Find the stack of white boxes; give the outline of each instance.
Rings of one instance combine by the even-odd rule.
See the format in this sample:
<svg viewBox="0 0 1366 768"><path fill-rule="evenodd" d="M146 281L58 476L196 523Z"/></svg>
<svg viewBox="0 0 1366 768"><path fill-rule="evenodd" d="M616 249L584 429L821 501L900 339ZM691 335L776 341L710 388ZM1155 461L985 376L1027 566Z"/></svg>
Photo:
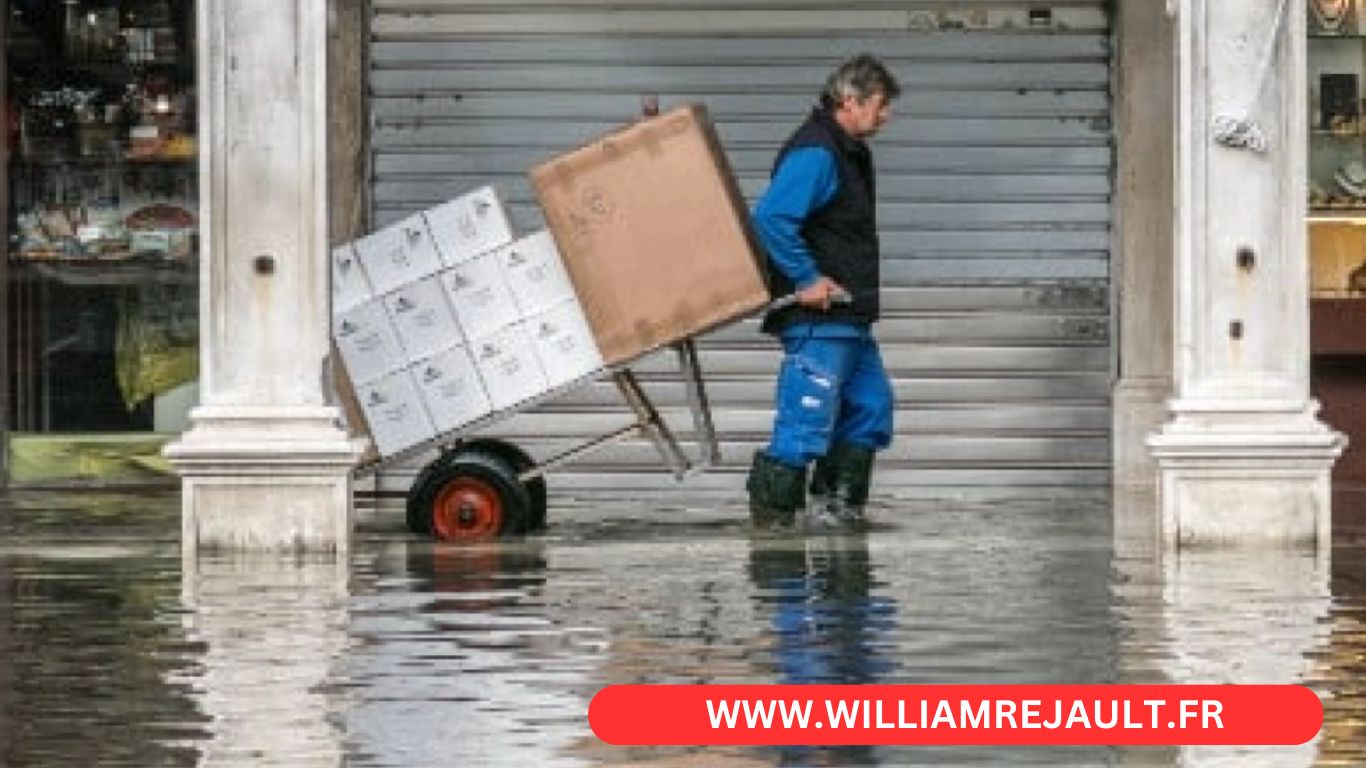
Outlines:
<svg viewBox="0 0 1366 768"><path fill-rule="evenodd" d="M419 443L535 397L601 369L603 362L551 237L544 231L514 241L506 210L492 189L486 187L424 212L335 250L332 255L333 336L380 455L387 457Z"/></svg>

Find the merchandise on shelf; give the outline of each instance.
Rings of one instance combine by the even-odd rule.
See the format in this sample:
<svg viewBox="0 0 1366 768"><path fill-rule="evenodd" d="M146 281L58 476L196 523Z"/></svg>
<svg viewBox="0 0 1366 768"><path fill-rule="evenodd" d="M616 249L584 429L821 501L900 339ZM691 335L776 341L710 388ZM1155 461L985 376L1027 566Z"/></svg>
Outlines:
<svg viewBox="0 0 1366 768"><path fill-rule="evenodd" d="M1312 35L1344 35L1356 33L1359 21L1355 0L1308 0L1309 12L1309 30Z"/></svg>
<svg viewBox="0 0 1366 768"><path fill-rule="evenodd" d="M181 206L158 203L139 208L124 220L129 233L129 249L133 256L149 255L175 259L189 258L193 251L195 228L195 215Z"/></svg>
<svg viewBox="0 0 1366 768"><path fill-rule="evenodd" d="M1320 129L1352 134L1357 132L1359 113L1358 88L1358 74L1351 72L1336 72L1320 74Z"/></svg>
<svg viewBox="0 0 1366 768"><path fill-rule="evenodd" d="M195 166L190 162L196 155L193 62L181 60L192 51L181 42L192 30L192 12L184 5L162 0L121 0L117 3L70 0L61 4L14 5L8 45L14 161L10 174L11 225L10 256L28 259L109 260L133 257L179 259L189 258L195 247Z"/></svg>
<svg viewBox="0 0 1366 768"><path fill-rule="evenodd" d="M1348 277L1348 292L1355 295L1366 295L1366 260L1362 260L1364 261L1350 273Z"/></svg>

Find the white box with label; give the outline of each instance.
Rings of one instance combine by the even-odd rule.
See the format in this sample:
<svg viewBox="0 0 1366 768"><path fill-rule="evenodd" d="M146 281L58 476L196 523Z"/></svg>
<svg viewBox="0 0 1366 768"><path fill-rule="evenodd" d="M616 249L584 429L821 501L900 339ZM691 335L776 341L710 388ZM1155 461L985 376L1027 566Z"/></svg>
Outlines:
<svg viewBox="0 0 1366 768"><path fill-rule="evenodd" d="M369 383L407 366L407 359L403 347L383 305L379 300L371 300L338 316L333 323L333 336L349 377L354 384Z"/></svg>
<svg viewBox="0 0 1366 768"><path fill-rule="evenodd" d="M518 307L503 275L499 259L493 253L472 260L441 273L441 281L466 338L483 337L520 319Z"/></svg>
<svg viewBox="0 0 1366 768"><path fill-rule="evenodd" d="M410 369L429 413L438 432L450 431L470 423L490 413L492 406L468 348L462 344L417 363Z"/></svg>
<svg viewBox="0 0 1366 768"><path fill-rule="evenodd" d="M439 253L446 266L456 266L505 244L513 240L513 232L506 208L492 187L483 187L465 195L425 211L425 217Z"/></svg>
<svg viewBox="0 0 1366 768"><path fill-rule="evenodd" d="M511 407L545 392L548 388L530 339L522 323L514 323L490 335L471 342L471 351L493 408L499 410Z"/></svg>
<svg viewBox="0 0 1366 768"><path fill-rule="evenodd" d="M396 289L382 298L409 361L424 359L463 341L461 331L438 277L433 276Z"/></svg>
<svg viewBox="0 0 1366 768"><path fill-rule="evenodd" d="M356 388L357 399L368 424L370 434L382 456L391 456L435 436L436 430L423 404L418 390L408 370L400 370L379 380Z"/></svg>
<svg viewBox="0 0 1366 768"><path fill-rule="evenodd" d="M372 290L351 244L347 244L331 250L330 271L332 313L334 317L364 303L373 297Z"/></svg>
<svg viewBox="0 0 1366 768"><path fill-rule="evenodd" d="M441 269L442 264L422 214L416 214L354 242L357 254L374 293L383 294L436 273Z"/></svg>
<svg viewBox="0 0 1366 768"><path fill-rule="evenodd" d="M544 230L514 242L498 250L498 255L503 267L505 277L518 305L521 314L525 317L541 313L575 298L573 286L563 265L553 238L549 232Z"/></svg>
<svg viewBox="0 0 1366 768"><path fill-rule="evenodd" d="M570 300L528 319L525 323L530 334L549 389L568 383L603 368L603 360L586 319L576 299Z"/></svg>

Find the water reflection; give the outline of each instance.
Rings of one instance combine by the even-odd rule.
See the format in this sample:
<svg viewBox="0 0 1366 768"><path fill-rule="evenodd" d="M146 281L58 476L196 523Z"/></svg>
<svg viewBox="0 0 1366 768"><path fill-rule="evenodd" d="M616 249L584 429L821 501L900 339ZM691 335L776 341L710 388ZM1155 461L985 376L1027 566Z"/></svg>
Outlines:
<svg viewBox="0 0 1366 768"><path fill-rule="evenodd" d="M1281 550L1236 551L1183 551L1164 558L1162 606L1165 647L1160 650L1160 667L1171 682L1181 684L1292 684L1313 681L1315 658L1321 656L1329 641L1329 600L1327 560L1312 553ZM1313 765L1317 752L1315 742L1293 747L1182 747L1178 765L1196 767L1294 768Z"/></svg>
<svg viewBox="0 0 1366 768"><path fill-rule="evenodd" d="M769 612L773 639L773 682L784 684L869 684L883 682L896 668L894 656L887 652L887 636L895 626L896 601L871 593L872 575L866 533L850 533L780 539L758 536L751 538L749 576L755 588L755 599ZM793 746L777 749L781 766L830 765L878 765L875 748L862 746L823 748Z"/></svg>
<svg viewBox="0 0 1366 768"><path fill-rule="evenodd" d="M1324 724L1319 740L1318 766L1357 766L1366 761L1363 749L1366 744L1366 621L1366 548L1355 544L1339 548L1333 555L1330 583L1332 602L1327 648L1312 657L1312 675L1307 684L1324 694Z"/></svg>
<svg viewBox="0 0 1366 768"><path fill-rule="evenodd" d="M894 625L895 600L870 594L872 579L866 534L848 534L773 541L758 538L751 541L749 575L755 587L755 599L771 613L776 682L787 684L855 684L881 682L895 667L894 661L885 651L884 639Z"/></svg>
<svg viewBox="0 0 1366 768"><path fill-rule="evenodd" d="M187 667L202 648L182 637L178 624L179 571L174 561L175 520L141 502L100 498L39 503L31 497L0 498L0 765L12 768L35 766L194 766L205 722L186 687L166 684L166 678ZM94 540L72 542L73 530ZM160 528L170 532L168 536L147 535Z"/></svg>
<svg viewBox="0 0 1366 768"><path fill-rule="evenodd" d="M458 545L439 542L405 541L400 548L405 559L404 567L414 593L429 597L424 610L434 613L483 614L503 608L512 608L524 597L541 593L548 579L545 543L537 538L522 542Z"/></svg>
<svg viewBox="0 0 1366 768"><path fill-rule="evenodd" d="M1166 648L1164 601L1165 580L1163 570L1160 511L1153 492L1116 488L1113 500L1113 564L1109 580L1111 597L1117 626L1118 663L1114 682L1122 684L1170 684L1162 655ZM1117 749L1116 766L1174 766L1179 764L1179 748L1170 746L1154 747L1125 747Z"/></svg>
<svg viewBox="0 0 1366 768"><path fill-rule="evenodd" d="M342 734L334 714L345 709L343 692L331 684L334 667L348 647L347 591L348 565L330 558L300 559L274 554L252 555L240 554L186 559L183 582L185 634L203 645L198 671L173 682L192 685L201 711L208 716L208 741L201 746L198 765L208 768L334 766L342 764Z"/></svg>
<svg viewBox="0 0 1366 768"><path fill-rule="evenodd" d="M1289 553L1189 553L1163 558L1140 525L1136 548L1113 536L1106 509L1056 503L926 504L887 515L890 526L859 536L750 538L739 525L650 520L642 508L582 517L531 541L478 547L439 546L390 529L365 531L348 566L283 558L211 557L182 565L178 544L178 499L159 507L138 498L86 508L82 500L16 505L0 498L0 766L64 766L721 766L830 765L939 766L1361 766L1366 742L1366 549L1341 545L1329 564ZM601 686L619 683L1109 683L1303 682L1325 695L1325 726L1317 744L1282 751L1070 748L619 749L599 743L586 727L586 704ZM71 519L84 515L95 541L72 540Z"/></svg>
<svg viewBox="0 0 1366 768"><path fill-rule="evenodd" d="M354 643L344 671L356 698L344 715L349 750L356 766L399 766L492 765L514 754L523 765L566 765L560 747L583 734L588 692L578 691L577 651L547 615L545 592L547 576L544 544L534 539L523 543L458 546L420 541L394 543L377 563L372 583L353 601L351 630Z"/></svg>

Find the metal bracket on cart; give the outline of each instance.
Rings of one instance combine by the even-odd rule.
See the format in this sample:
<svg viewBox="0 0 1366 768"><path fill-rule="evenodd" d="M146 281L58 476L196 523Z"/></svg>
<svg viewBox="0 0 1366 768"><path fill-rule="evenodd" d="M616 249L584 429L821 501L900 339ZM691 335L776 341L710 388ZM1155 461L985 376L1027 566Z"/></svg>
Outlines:
<svg viewBox="0 0 1366 768"><path fill-rule="evenodd" d="M677 438L640 385L634 373L628 367L613 371L611 377L636 417L635 422L549 458L520 472L517 479L525 482L592 453L599 449L631 437L645 437L651 440L675 478L681 481L714 466L719 459L719 447L705 393L698 370L694 342L690 339L675 346L686 380L690 407L698 440L699 457L694 461L688 458Z"/></svg>

